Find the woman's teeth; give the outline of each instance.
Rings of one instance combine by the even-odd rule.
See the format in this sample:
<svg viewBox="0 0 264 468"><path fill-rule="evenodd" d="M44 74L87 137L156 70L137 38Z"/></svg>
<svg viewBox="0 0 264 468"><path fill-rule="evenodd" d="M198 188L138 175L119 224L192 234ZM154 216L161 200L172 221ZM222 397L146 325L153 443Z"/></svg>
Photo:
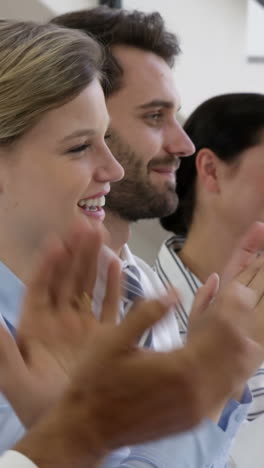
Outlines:
<svg viewBox="0 0 264 468"><path fill-rule="evenodd" d="M99 208L104 206L105 204L105 197L104 196L97 198L93 198L80 200L80 201L78 204L81 208L92 211L96 211Z"/></svg>

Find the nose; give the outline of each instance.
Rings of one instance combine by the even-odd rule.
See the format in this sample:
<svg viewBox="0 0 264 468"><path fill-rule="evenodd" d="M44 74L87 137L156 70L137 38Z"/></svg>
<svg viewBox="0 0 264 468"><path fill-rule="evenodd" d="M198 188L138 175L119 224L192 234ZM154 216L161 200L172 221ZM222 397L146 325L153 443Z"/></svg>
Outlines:
<svg viewBox="0 0 264 468"><path fill-rule="evenodd" d="M168 128L165 137L165 150L169 153L174 155L178 157L182 157L191 156L195 151L195 147L193 143L180 124L175 118L173 122Z"/></svg>
<svg viewBox="0 0 264 468"><path fill-rule="evenodd" d="M95 175L95 179L99 182L114 182L118 181L123 178L124 174L124 169L114 157L107 145L103 142L103 147L100 156L98 154L98 158L100 157L100 163L97 168Z"/></svg>

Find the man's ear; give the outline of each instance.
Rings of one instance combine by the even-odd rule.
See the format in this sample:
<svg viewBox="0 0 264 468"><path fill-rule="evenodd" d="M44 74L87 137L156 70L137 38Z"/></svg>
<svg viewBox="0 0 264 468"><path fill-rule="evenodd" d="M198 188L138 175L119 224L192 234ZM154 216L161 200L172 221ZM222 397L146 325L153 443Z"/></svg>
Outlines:
<svg viewBox="0 0 264 468"><path fill-rule="evenodd" d="M197 175L202 184L209 192L216 193L220 192L219 175L219 160L213 151L207 148L203 148L197 153L196 160L196 165Z"/></svg>

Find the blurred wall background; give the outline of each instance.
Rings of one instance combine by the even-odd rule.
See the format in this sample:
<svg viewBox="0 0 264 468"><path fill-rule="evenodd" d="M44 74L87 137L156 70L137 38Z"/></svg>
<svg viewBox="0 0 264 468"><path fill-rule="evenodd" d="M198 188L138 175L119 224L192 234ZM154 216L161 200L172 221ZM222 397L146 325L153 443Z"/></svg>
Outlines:
<svg viewBox="0 0 264 468"><path fill-rule="evenodd" d="M35 0L0 0L0 18L16 19L21 20L33 20L44 21L50 17L51 13L50 9L43 2Z"/></svg>
<svg viewBox="0 0 264 468"><path fill-rule="evenodd" d="M264 62L248 63L247 56L248 10L250 2L246 0L133 0L123 0L123 5L128 8L136 8L148 11L159 10L165 19L169 27L179 35L183 52L175 68L175 78L182 95L182 113L188 115L200 103L207 98L217 94L236 91L247 91L264 92Z"/></svg>

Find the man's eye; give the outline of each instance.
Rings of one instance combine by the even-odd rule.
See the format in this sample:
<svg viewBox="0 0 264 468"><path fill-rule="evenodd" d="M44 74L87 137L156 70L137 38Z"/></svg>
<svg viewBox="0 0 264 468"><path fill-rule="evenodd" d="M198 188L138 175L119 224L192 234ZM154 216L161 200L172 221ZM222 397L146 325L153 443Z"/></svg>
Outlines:
<svg viewBox="0 0 264 468"><path fill-rule="evenodd" d="M70 153L80 153L84 151L92 145L86 144L81 144L83 145L79 145L70 149L69 152Z"/></svg>
<svg viewBox="0 0 264 468"><path fill-rule="evenodd" d="M104 137L105 141L107 141L111 140L111 135L109 132L107 135L106 133Z"/></svg>
<svg viewBox="0 0 264 468"><path fill-rule="evenodd" d="M155 123L161 120L163 116L161 112L157 112L149 114L145 117L150 121Z"/></svg>

